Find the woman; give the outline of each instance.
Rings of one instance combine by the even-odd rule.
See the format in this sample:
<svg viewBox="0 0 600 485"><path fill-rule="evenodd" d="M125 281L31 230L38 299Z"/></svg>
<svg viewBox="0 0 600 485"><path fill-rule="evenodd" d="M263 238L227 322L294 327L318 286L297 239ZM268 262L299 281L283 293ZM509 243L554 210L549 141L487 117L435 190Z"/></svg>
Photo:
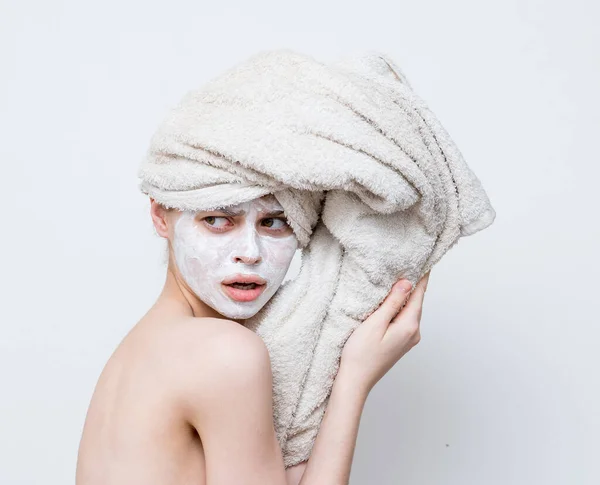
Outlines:
<svg viewBox="0 0 600 485"><path fill-rule="evenodd" d="M277 200L270 194L245 203L202 213L167 209L151 199L151 215L156 232L167 240L169 255L165 285L156 302L121 342L101 373L88 411L79 450L76 478L77 485L145 484L276 485L344 484L348 483L360 418L367 396L378 380L420 339L419 328L423 298L429 275L423 277L404 306L411 285L405 279L396 283L383 303L357 328L346 343L323 422L308 461L286 469L273 426L272 379L269 354L262 340L242 322L260 310L281 284L297 247L296 238Z"/></svg>

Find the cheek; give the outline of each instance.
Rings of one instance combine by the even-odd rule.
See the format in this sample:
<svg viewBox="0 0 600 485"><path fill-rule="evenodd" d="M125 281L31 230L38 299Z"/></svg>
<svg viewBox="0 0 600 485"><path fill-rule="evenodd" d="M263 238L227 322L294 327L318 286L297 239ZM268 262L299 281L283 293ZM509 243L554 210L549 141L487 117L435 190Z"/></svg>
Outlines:
<svg viewBox="0 0 600 485"><path fill-rule="evenodd" d="M180 271L188 275L197 277L210 272L221 263L228 250L227 246L223 244L225 241L214 240L208 235L202 234L199 229L189 220L182 220L174 234L173 243L174 254L179 267Z"/></svg>
<svg viewBox="0 0 600 485"><path fill-rule="evenodd" d="M274 268L287 268L291 262L298 246L297 238L291 237L286 239L270 240L267 241L264 246L266 255L265 261Z"/></svg>
<svg viewBox="0 0 600 485"><path fill-rule="evenodd" d="M194 274L198 274L202 271L204 259L202 256L204 252L204 247L197 241L188 234L182 234L178 235L175 235L173 242L174 255L179 269L183 276L188 277Z"/></svg>

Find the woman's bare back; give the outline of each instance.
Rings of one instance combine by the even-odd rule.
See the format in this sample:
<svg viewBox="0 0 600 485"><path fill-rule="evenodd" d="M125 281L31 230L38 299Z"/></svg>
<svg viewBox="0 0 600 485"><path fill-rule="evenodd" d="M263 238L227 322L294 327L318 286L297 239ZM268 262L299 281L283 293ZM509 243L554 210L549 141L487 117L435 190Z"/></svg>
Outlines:
<svg viewBox="0 0 600 485"><path fill-rule="evenodd" d="M205 467L202 443L195 429L185 420L182 407L185 402L185 383L201 370L194 368L199 359L195 357L210 340L220 333L228 331L236 323L212 318L197 318L179 314L179 309L175 301L154 306L129 333L110 358L98 380L87 415L79 450L76 481L78 485L144 484L149 485L205 484Z"/></svg>

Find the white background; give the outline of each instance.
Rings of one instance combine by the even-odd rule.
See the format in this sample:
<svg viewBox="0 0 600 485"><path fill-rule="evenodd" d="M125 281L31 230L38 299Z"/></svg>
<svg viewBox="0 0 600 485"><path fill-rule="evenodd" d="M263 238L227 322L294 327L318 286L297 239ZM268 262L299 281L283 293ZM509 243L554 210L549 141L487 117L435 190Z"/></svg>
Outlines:
<svg viewBox="0 0 600 485"><path fill-rule="evenodd" d="M155 127L181 95L261 49L292 47L326 62L357 49L379 49L393 57L419 94L437 114L484 185L497 212L496 222L485 231L460 241L432 271L422 319L422 340L373 390L362 417L351 484L486 485L588 485L600 483L599 235L600 40L598 3L591 1L496 1L243 2L11 1L0 1L0 180L2 247L0 325L0 484L73 484L78 445L87 407L97 378L116 345L153 303L163 285L162 240L153 232L146 198L137 191L136 171Z"/></svg>

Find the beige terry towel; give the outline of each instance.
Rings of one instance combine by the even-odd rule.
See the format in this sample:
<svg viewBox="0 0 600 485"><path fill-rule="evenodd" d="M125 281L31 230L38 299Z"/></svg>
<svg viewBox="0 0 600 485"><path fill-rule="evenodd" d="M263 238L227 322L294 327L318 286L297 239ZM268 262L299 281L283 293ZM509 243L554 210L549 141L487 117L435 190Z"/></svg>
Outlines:
<svg viewBox="0 0 600 485"><path fill-rule="evenodd" d="M398 279L406 277L414 284L461 238L488 227L496 217L487 195L441 123L416 94L394 61L381 52L362 51L329 65L287 49L260 52L186 94L159 127L140 169L141 190L167 206L182 209L206 210L247 201L271 192L278 198L303 250L299 276L285 283L274 296L246 325L262 337L270 352L274 381L274 425L288 467L309 458L338 368L341 349L353 330L378 306Z"/></svg>

